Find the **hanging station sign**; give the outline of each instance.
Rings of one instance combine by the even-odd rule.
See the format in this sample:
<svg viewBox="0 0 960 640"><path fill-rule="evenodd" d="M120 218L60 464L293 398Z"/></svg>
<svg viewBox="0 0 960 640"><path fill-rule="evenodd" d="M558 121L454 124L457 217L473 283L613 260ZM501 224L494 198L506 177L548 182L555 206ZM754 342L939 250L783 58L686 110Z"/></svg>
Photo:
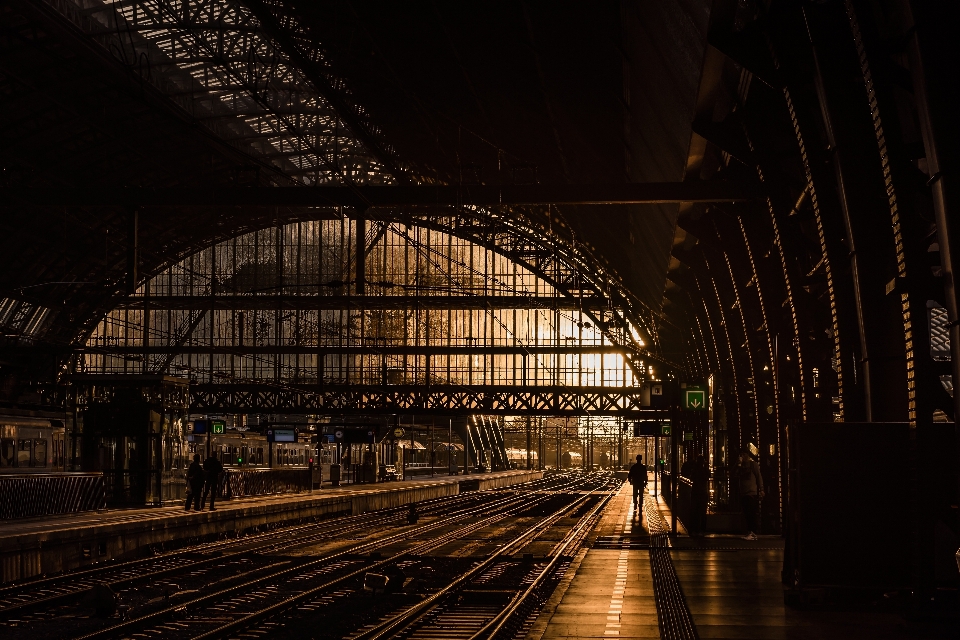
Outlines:
<svg viewBox="0 0 960 640"><path fill-rule="evenodd" d="M705 386L693 385L688 385L682 390L683 402L683 409L690 410L696 411L708 409L708 392Z"/></svg>
<svg viewBox="0 0 960 640"><path fill-rule="evenodd" d="M272 428L267 430L266 436L268 442L284 443L285 442L297 442L297 430L294 428Z"/></svg>

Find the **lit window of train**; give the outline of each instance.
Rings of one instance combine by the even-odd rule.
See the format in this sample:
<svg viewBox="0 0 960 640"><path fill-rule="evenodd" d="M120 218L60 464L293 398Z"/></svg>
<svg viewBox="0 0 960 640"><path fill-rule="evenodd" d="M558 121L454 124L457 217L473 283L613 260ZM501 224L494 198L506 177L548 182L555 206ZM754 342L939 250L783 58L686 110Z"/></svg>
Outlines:
<svg viewBox="0 0 960 640"><path fill-rule="evenodd" d="M252 433L237 434L232 433L210 435L209 452L217 457L225 468L256 468L303 467L308 465L310 444L304 443L268 443L263 435ZM208 450L205 441L199 439L189 443L184 457L188 461L196 452L205 458Z"/></svg>
<svg viewBox="0 0 960 640"><path fill-rule="evenodd" d="M0 416L0 473L11 473L63 471L66 464L65 429L60 421L12 416Z"/></svg>

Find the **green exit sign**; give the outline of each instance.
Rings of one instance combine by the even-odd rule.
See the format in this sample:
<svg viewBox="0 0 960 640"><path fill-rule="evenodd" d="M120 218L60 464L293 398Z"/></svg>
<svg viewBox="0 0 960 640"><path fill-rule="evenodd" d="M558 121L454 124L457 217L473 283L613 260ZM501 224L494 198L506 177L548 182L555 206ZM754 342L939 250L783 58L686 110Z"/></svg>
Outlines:
<svg viewBox="0 0 960 640"><path fill-rule="evenodd" d="M225 423L222 421L212 421L210 431L213 434L225 434Z"/></svg>
<svg viewBox="0 0 960 640"><path fill-rule="evenodd" d="M683 391L684 410L703 410L707 409L707 391L704 387L688 385Z"/></svg>
<svg viewBox="0 0 960 640"><path fill-rule="evenodd" d="M663 424L665 425L661 425L661 435L667 436L671 435L671 425Z"/></svg>

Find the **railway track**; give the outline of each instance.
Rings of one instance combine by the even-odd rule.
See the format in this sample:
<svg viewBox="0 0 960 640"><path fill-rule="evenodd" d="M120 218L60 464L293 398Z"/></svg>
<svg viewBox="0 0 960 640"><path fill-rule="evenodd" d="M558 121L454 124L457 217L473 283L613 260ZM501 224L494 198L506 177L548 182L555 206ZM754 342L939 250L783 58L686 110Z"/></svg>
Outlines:
<svg viewBox="0 0 960 640"><path fill-rule="evenodd" d="M463 546L463 540L497 528L510 532L509 543L479 563L454 560L447 570L459 576L449 584L431 587L428 594L406 594L400 612L383 609L397 605L390 597L364 613L372 621L404 615L404 637L426 637L432 624L444 625L451 616L470 617L475 623L492 621L507 607L515 611L506 620L517 620L541 592L552 591L550 576L562 575L566 557L563 551L576 544L568 534L541 563L500 562L553 525L562 517L595 501L589 512L594 514L606 498L596 501L598 493L608 490L609 476L560 475L496 491L473 493L421 503L420 515L432 522L390 533L388 528L406 519L406 507L270 532L242 539L212 543L151 558L99 568L0 589L0 597L31 585L34 601L9 611L27 610L39 604L75 599L94 584L108 581L117 590L155 589L165 575L191 573L201 589L176 593L141 609L139 614L107 627L89 618L70 637L85 633L84 639L145 637L188 638L262 637L283 629L285 621L362 594L365 575L401 571L443 548ZM278 553L308 545L369 530L376 525L379 535L319 556L283 556ZM469 607L470 594L488 596L499 591L495 608L486 601L472 614ZM574 529L588 531L588 515L581 514ZM515 521L532 519L535 523L518 529ZM516 603L504 594L515 595L530 592ZM429 599L427 607L412 608Z"/></svg>
<svg viewBox="0 0 960 640"><path fill-rule="evenodd" d="M531 500L526 493L511 492L497 500L466 509L430 523L357 545L292 566L281 566L262 575L250 575L248 580L241 580L143 616L82 636L83 640L120 637L143 634L149 637L196 638L221 637L279 614L301 603L328 593L349 581L388 567L408 557L421 555L506 518L513 509L530 506ZM396 544L401 548L385 558L380 553L389 544ZM551 493L543 493L534 498L534 503L549 499ZM417 542L416 537L430 536L426 541Z"/></svg>
<svg viewBox="0 0 960 640"><path fill-rule="evenodd" d="M560 578L569 561L564 554L572 551L590 530L597 515L619 483L604 475L586 480L581 479L558 491L545 491L529 495L508 515L534 522L521 524L519 529L504 536L508 542L479 560L473 558L450 571L450 579L421 595L401 597L410 603L396 611L384 611L378 616L374 614L392 600L365 594L361 586L361 575L390 568L402 570L438 550L451 540L462 540L471 533L507 519L500 516L428 542L414 549L407 549L372 566L362 569L267 607L252 611L198 635L191 635L186 628L201 621L195 619L178 621L184 634L170 637L215 638L309 637L387 638L398 637L470 637L464 630L479 629L505 612L503 628L508 628L533 608L552 591L554 584L548 584L550 577ZM572 513L576 522L540 563L517 561L510 558ZM372 623L362 623L342 634L339 627L331 628L331 620L355 615L361 610ZM484 601L475 604L471 598Z"/></svg>
<svg viewBox="0 0 960 640"><path fill-rule="evenodd" d="M531 562L514 572L516 581L504 580L504 574L510 572L510 563L501 562L502 558L518 552L540 533L571 511L575 511L589 501L589 496L582 496L569 505L544 518L539 524L506 545L469 571L421 602L351 636L349 640L384 640L388 638L401 638L409 640L432 640L438 638L449 640L490 640L513 637L553 589L549 582L558 582L569 563L571 554L585 539L612 495L615 485L611 482L610 491L582 514L577 521L539 564Z"/></svg>
<svg viewBox="0 0 960 640"><path fill-rule="evenodd" d="M114 592L172 576L200 570L213 565L225 565L236 559L255 554L266 555L310 545L316 542L363 532L368 535L374 527L378 532L404 522L407 516L407 506L358 515L292 526L238 538L205 543L140 559L108 564L84 570L0 587L0 619L9 620L42 607L49 607L76 600L95 586L107 584ZM446 510L468 508L471 504L486 501L491 496L478 493L468 493L418 503L420 516L443 515ZM541 489L557 482L556 477L550 481L539 480L528 483L528 489Z"/></svg>

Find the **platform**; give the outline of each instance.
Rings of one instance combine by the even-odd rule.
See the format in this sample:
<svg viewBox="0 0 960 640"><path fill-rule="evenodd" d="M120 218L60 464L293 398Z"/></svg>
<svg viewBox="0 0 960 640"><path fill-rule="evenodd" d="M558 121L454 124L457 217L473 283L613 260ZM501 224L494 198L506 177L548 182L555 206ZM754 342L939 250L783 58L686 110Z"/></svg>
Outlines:
<svg viewBox="0 0 960 640"><path fill-rule="evenodd" d="M626 483L607 508L592 537L592 547L580 551L528 634L526 640L549 640L561 638L622 638L795 640L813 638L820 640L908 638L956 638L956 629L942 622L908 623L902 615L875 607L861 611L801 610L785 606L781 581L783 542L779 536L761 536L757 541L746 541L735 535L710 535L704 538L666 535L670 512L662 502L647 494L643 518L633 511L631 487Z"/></svg>
<svg viewBox="0 0 960 640"><path fill-rule="evenodd" d="M67 515L13 520L0 523L0 565L3 583L81 567L113 559L133 557L156 545L169 544L180 540L235 535L243 531L288 521L360 513L458 494L462 491L483 490L508 486L540 478L543 471L510 471L454 476L440 476L395 482L326 488L305 494L287 494L218 501L215 511L186 512L182 503L163 507L108 510Z"/></svg>

